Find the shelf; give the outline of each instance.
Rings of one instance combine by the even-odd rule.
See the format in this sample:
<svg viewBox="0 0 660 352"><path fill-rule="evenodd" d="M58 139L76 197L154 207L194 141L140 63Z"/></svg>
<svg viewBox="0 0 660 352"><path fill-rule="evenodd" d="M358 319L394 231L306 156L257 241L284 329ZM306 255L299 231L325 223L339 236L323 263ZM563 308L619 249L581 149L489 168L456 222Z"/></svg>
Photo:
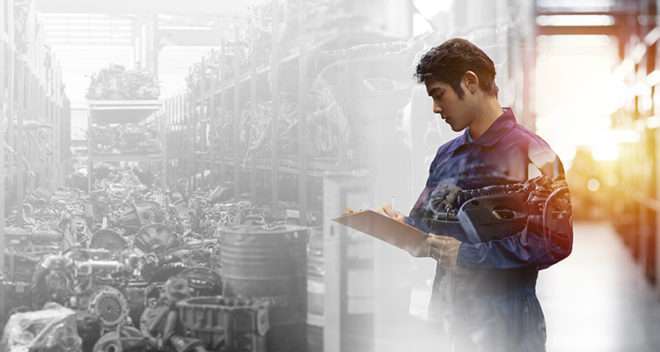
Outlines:
<svg viewBox="0 0 660 352"><path fill-rule="evenodd" d="M142 161L158 161L164 158L164 154L146 154L148 155L140 154L104 154L90 154L89 156L91 160L96 161L121 162L119 161L133 161L137 162Z"/></svg>
<svg viewBox="0 0 660 352"><path fill-rule="evenodd" d="M337 168L335 162L328 160L311 160L309 163L309 168L306 170L300 170L296 161L282 159L280 163L278 170L280 173L299 175L304 171L308 176L319 177L330 175L347 174L354 174L358 171ZM238 163L233 159L225 158L209 159L211 158L202 158L197 161L199 162L209 164L218 164L233 167L237 166L247 171L253 167L258 170L267 171L272 171L273 167L267 160L258 160L253 164L249 162L245 165L242 161Z"/></svg>
<svg viewBox="0 0 660 352"><path fill-rule="evenodd" d="M218 87L210 91L203 94L197 94L191 99L193 103L199 103L220 94L226 90L233 88L236 84L240 85L249 83L253 73L250 71L229 79L225 79L226 83L220 83ZM297 59L299 56L299 52L295 51L281 59L280 65L290 63ZM270 72L271 69L270 65L261 65L255 69L256 76L260 76Z"/></svg>
<svg viewBox="0 0 660 352"><path fill-rule="evenodd" d="M151 110L160 108L161 104L160 100L154 100L87 100L90 110L110 110L133 109L144 109Z"/></svg>
<svg viewBox="0 0 660 352"><path fill-rule="evenodd" d="M91 121L102 124L138 122L155 113L161 108L161 104L159 100L88 100Z"/></svg>

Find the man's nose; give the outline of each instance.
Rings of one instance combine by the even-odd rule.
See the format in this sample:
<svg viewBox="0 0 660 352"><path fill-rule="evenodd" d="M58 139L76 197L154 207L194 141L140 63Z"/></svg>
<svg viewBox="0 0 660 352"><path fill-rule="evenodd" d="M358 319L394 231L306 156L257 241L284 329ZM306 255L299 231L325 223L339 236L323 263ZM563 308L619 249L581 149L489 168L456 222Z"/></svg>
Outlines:
<svg viewBox="0 0 660 352"><path fill-rule="evenodd" d="M442 109L438 104L434 103L433 106L433 112L437 114L440 114L442 111Z"/></svg>

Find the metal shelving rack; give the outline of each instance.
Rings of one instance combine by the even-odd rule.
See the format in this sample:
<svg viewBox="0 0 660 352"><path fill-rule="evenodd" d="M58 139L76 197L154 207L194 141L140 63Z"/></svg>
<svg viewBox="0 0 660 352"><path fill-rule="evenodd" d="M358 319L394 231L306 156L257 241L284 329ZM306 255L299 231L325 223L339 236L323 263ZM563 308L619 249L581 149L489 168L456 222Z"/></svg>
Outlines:
<svg viewBox="0 0 660 352"><path fill-rule="evenodd" d="M209 182L203 173L197 177L195 170L213 170L233 181L234 194L249 194L253 200L264 200L257 195L259 179L265 179L271 191L267 198L273 209L280 212L285 209L277 209L281 198L279 193L281 177L297 177L297 209L302 223L306 224L309 212L309 177L323 177L334 170L334 163L311 159L307 153L309 142L304 130L303 108L306 102L305 86L308 59L305 50L299 49L279 59L275 53L270 65L258 65L251 61L246 73L240 74L241 70L236 55L230 64L231 77L220 81L203 78L197 90L176 97L165 103L168 114L168 131L184 135L193 144L187 144L180 140L170 141L170 150L175 146L179 154L170 153L171 165L181 165L188 173L180 176L187 179L193 188ZM262 157L243 160L243 152L239 146L241 116L247 104L254 106L263 95L271 96L273 117L271 128L270 148L270 152ZM296 135L297 153L286 158L279 152L278 120L277 116L281 115L281 102L278 94L273 95L269 92L279 92L286 90L297 99L297 128ZM220 124L231 124L233 131L228 139L219 145L211 145L204 131L214 131ZM282 82L278 77L282 71L297 72L295 81ZM267 81L270 75L271 83L267 91L258 83ZM228 48L229 44L225 42L222 47ZM219 113L217 107L225 108ZM277 48L277 42L271 46ZM206 69L204 61L202 70Z"/></svg>
<svg viewBox="0 0 660 352"><path fill-rule="evenodd" d="M92 192L93 180L93 167L95 162L157 162L161 164L161 185L165 186L167 182L166 173L166 154L165 143L163 142L164 130L164 118L159 110L161 109L161 102L158 100L89 100L88 137L88 191ZM114 123L119 124L140 122L155 114L158 124L158 132L161 139L161 153L139 154L128 153L106 154L95 153L93 148L94 142L93 136L91 132L96 124L100 125Z"/></svg>
<svg viewBox="0 0 660 352"><path fill-rule="evenodd" d="M62 185L67 168L70 164L70 103L64 92L61 70L52 54L46 45L43 30L34 16L34 4L29 2L21 4L14 0L0 0L0 273L5 273L5 213L11 208L22 203L25 195L37 187L53 190ZM18 16L16 10L19 5L27 6L27 16ZM0 299L0 312L6 312L5 298L3 295Z"/></svg>

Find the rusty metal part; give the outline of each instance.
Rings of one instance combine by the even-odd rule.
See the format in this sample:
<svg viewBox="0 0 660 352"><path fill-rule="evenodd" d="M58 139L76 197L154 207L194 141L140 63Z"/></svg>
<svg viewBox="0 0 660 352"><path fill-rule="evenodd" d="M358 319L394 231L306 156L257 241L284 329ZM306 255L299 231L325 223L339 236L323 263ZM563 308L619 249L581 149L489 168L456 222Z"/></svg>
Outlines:
<svg viewBox="0 0 660 352"><path fill-rule="evenodd" d="M122 326L119 332L115 331L109 332L102 336L94 346L93 352L130 352L145 351L148 345L147 341L140 331L134 327Z"/></svg>
<svg viewBox="0 0 660 352"><path fill-rule="evenodd" d="M128 303L123 293L115 288L107 286L100 289L92 295L89 302L88 311L99 316L104 327L107 328L114 328L125 320L129 313L129 308Z"/></svg>
<svg viewBox="0 0 660 352"><path fill-rule="evenodd" d="M196 295L218 295L222 293L222 280L219 274L208 268L202 267L193 267L195 268L184 269L178 276L187 280L189 286Z"/></svg>
<svg viewBox="0 0 660 352"><path fill-rule="evenodd" d="M120 251L125 249L129 246L127 242L121 235L114 231L107 229L102 229L95 232L92 237L89 244L89 248L101 248L113 251Z"/></svg>
<svg viewBox="0 0 660 352"><path fill-rule="evenodd" d="M180 320L185 330L189 331L191 335L201 339L206 347L212 350L223 344L227 350L246 351L266 351L266 335L270 328L269 317L269 305L266 301L257 299L228 298L220 296L191 297L181 301L177 305Z"/></svg>
<svg viewBox="0 0 660 352"><path fill-rule="evenodd" d="M162 253L178 244L176 235L167 225L161 224L151 224L143 227L138 231L134 241L135 246L144 252L149 253L153 252L158 253Z"/></svg>

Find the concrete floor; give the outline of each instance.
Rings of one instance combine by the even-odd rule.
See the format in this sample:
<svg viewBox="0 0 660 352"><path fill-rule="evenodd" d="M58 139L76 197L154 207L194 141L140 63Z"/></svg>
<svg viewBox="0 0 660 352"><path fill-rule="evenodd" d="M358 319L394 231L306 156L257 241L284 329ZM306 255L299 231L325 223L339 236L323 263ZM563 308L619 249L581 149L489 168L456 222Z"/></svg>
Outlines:
<svg viewBox="0 0 660 352"><path fill-rule="evenodd" d="M546 316L548 336L547 348L548 352L596 351L601 352L652 352L660 351L660 296L644 279L640 270L619 238L608 224L595 224L582 223L574 225L574 250L570 257L541 273L538 288L538 295Z"/></svg>

